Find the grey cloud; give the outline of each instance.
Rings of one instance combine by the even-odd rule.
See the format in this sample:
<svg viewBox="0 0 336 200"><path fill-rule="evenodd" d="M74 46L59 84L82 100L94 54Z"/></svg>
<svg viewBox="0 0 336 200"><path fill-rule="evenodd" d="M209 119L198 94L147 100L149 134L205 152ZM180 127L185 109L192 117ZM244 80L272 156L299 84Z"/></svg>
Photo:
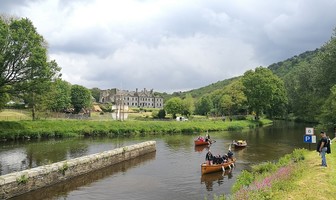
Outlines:
<svg viewBox="0 0 336 200"><path fill-rule="evenodd" d="M80 31L67 25L68 20L74 20L73 15L78 7L90 4L94 1L75 1L59 0L58 5L58 12L66 22L60 20L58 30L52 26L47 34L51 54L58 58L61 67L72 83L80 84L89 87L98 87L104 89L121 86L125 89L144 88L153 88L158 91L171 91L198 88L211 83L243 74L247 70L262 65L267 65L319 47L329 39L335 26L336 12L332 9L336 8L336 0L322 0L317 2L313 0L286 0L277 2L257 0L240 2L236 1L219 1L215 0L182 2L167 8L163 8L148 20L127 22L101 21L88 26L79 26ZM15 4L27 6L29 1L5 1L6 8L16 10ZM157 2L150 0L141 0L143 4Z"/></svg>

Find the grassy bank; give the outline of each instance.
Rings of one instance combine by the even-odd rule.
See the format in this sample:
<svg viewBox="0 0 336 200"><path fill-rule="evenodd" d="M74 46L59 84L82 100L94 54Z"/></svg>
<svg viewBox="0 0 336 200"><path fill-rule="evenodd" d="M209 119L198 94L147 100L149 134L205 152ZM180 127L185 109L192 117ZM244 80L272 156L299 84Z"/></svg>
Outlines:
<svg viewBox="0 0 336 200"><path fill-rule="evenodd" d="M276 163L269 162L253 166L252 172L244 171L238 176L235 184L232 189L233 194L230 196L215 197L215 199L233 199L237 200L256 199L284 200L282 199L305 200L319 200L336 199L334 194L336 190L336 170L335 166L336 162L336 140L332 140L335 144L331 145L332 150L332 154L327 154L327 158L328 168L321 168L321 159L316 151L310 151L302 149L297 149L291 154L285 155Z"/></svg>
<svg viewBox="0 0 336 200"><path fill-rule="evenodd" d="M192 133L201 133L207 131L241 130L245 128L252 128L266 124L271 123L271 120L262 120L258 122L253 120L231 121L233 122L213 121L209 120L205 121L187 121L183 122L175 121L137 121L133 120L127 121L101 121L79 120L41 120L39 121L0 121L0 138L5 139L35 138L48 137L65 137L88 136L106 136L110 137L123 136L131 136L151 134L167 134L183 133L187 134Z"/></svg>

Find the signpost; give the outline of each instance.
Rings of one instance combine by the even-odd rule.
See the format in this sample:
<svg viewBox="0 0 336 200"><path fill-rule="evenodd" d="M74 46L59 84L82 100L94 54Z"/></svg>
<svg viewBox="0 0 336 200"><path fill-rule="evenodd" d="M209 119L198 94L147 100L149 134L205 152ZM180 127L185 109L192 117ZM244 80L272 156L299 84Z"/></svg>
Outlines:
<svg viewBox="0 0 336 200"><path fill-rule="evenodd" d="M310 149L310 144L312 143L316 143L316 136L314 134L314 128L305 127L307 128L304 130L306 130L305 134L303 138L304 143L309 143L309 151Z"/></svg>
<svg viewBox="0 0 336 200"><path fill-rule="evenodd" d="M310 128L306 127L306 135L314 135L314 128Z"/></svg>
<svg viewBox="0 0 336 200"><path fill-rule="evenodd" d="M316 143L316 136L314 135L304 135L304 143Z"/></svg>

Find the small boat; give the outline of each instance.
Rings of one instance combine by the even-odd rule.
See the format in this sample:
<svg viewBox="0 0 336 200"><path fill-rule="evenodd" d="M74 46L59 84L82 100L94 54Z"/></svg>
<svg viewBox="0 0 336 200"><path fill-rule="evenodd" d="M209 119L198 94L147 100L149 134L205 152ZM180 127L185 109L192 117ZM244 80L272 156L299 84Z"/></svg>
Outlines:
<svg viewBox="0 0 336 200"><path fill-rule="evenodd" d="M247 145L247 144L246 140L236 140L238 141L235 140L231 143L235 146L233 147L239 148L248 146Z"/></svg>
<svg viewBox="0 0 336 200"><path fill-rule="evenodd" d="M224 163L219 164L215 164L209 165L205 163L202 163L201 166L201 171L202 175L205 174L221 171L225 171L225 169L229 169L233 167L236 160L236 158L231 158L230 160Z"/></svg>
<svg viewBox="0 0 336 200"><path fill-rule="evenodd" d="M211 141L207 140L209 141L201 140L194 140L195 146L208 145L212 144L211 143Z"/></svg>

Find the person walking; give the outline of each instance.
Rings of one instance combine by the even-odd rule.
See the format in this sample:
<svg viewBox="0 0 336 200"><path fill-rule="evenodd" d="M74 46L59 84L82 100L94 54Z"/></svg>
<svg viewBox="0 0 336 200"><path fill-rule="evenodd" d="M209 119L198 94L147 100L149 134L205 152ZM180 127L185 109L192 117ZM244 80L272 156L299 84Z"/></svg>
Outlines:
<svg viewBox="0 0 336 200"><path fill-rule="evenodd" d="M327 151L327 147L328 139L325 132L323 131L321 131L320 134L321 138L319 142L318 148L318 152L320 153L322 161L322 167L327 167L326 155Z"/></svg>

